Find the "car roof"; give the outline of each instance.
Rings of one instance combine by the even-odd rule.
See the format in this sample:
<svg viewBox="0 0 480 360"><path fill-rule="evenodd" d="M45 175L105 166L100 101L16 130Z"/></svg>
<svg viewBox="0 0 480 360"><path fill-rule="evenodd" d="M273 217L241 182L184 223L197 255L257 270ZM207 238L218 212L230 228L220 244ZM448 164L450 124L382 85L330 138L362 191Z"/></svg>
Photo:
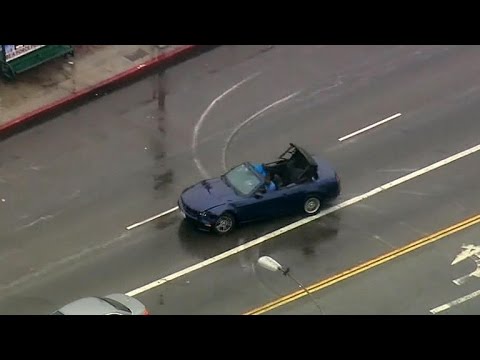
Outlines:
<svg viewBox="0 0 480 360"><path fill-rule="evenodd" d="M104 315L114 313L123 313L107 302L102 299L98 297L86 297L74 301L64 306L56 311L66 315Z"/></svg>
<svg viewBox="0 0 480 360"><path fill-rule="evenodd" d="M310 165L315 166L317 165L317 163L310 154L310 153L303 148L299 146L294 144L289 144L296 148L298 152L303 155Z"/></svg>
<svg viewBox="0 0 480 360"><path fill-rule="evenodd" d="M313 158L306 150L299 146L292 143L290 143L290 146L295 148L298 152L302 154L305 159L306 159L310 166L316 167L317 165L317 163Z"/></svg>

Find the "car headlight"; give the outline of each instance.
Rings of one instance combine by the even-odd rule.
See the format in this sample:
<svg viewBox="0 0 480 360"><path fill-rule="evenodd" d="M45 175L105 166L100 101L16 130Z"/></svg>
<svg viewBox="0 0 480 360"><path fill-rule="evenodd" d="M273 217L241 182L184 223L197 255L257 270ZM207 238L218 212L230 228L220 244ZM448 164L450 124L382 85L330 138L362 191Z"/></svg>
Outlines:
<svg viewBox="0 0 480 360"><path fill-rule="evenodd" d="M204 212L199 212L199 216L207 219L211 219L215 218L215 214L214 214L209 211L202 211Z"/></svg>

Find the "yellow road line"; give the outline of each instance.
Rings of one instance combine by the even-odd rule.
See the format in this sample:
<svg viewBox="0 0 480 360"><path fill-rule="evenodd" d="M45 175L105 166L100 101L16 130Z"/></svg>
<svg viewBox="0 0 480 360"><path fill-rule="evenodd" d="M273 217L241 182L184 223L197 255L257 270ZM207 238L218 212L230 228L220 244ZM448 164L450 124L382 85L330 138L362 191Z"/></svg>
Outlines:
<svg viewBox="0 0 480 360"><path fill-rule="evenodd" d="M480 214L479 214L428 236L422 238L407 245L373 259L357 266L307 287L310 293L320 290L327 287L373 268L422 247L476 224L480 222ZM243 315L258 315L266 312L296 300L308 295L303 290L299 290L246 313Z"/></svg>

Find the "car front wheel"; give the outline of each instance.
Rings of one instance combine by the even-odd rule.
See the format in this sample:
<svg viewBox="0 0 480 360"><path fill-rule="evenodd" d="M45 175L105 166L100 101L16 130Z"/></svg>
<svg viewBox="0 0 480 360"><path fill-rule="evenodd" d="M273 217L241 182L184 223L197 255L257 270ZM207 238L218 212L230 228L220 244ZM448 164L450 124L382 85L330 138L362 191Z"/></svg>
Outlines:
<svg viewBox="0 0 480 360"><path fill-rule="evenodd" d="M224 235L231 232L234 228L235 224L235 220L233 216L229 213L222 213L217 220L214 225L214 230L217 234Z"/></svg>
<svg viewBox="0 0 480 360"><path fill-rule="evenodd" d="M321 206L321 202L320 201L317 197L313 196L311 196L307 198L304 204L304 209L305 213L309 215L313 215L319 212Z"/></svg>

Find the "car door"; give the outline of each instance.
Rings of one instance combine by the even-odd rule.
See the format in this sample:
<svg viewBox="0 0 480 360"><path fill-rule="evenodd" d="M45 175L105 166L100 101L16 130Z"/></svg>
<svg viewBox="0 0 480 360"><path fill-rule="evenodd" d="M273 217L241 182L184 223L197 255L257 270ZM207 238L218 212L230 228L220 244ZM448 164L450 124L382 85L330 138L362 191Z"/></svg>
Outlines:
<svg viewBox="0 0 480 360"><path fill-rule="evenodd" d="M303 203L305 199L306 195L306 184L298 184L292 183L286 187L279 190L282 195L282 206L284 214L292 214L297 213L303 209Z"/></svg>
<svg viewBox="0 0 480 360"><path fill-rule="evenodd" d="M274 190L263 194L253 195L239 203L237 203L237 212L244 223L245 222L266 219L281 215L286 212L285 201L282 190Z"/></svg>

